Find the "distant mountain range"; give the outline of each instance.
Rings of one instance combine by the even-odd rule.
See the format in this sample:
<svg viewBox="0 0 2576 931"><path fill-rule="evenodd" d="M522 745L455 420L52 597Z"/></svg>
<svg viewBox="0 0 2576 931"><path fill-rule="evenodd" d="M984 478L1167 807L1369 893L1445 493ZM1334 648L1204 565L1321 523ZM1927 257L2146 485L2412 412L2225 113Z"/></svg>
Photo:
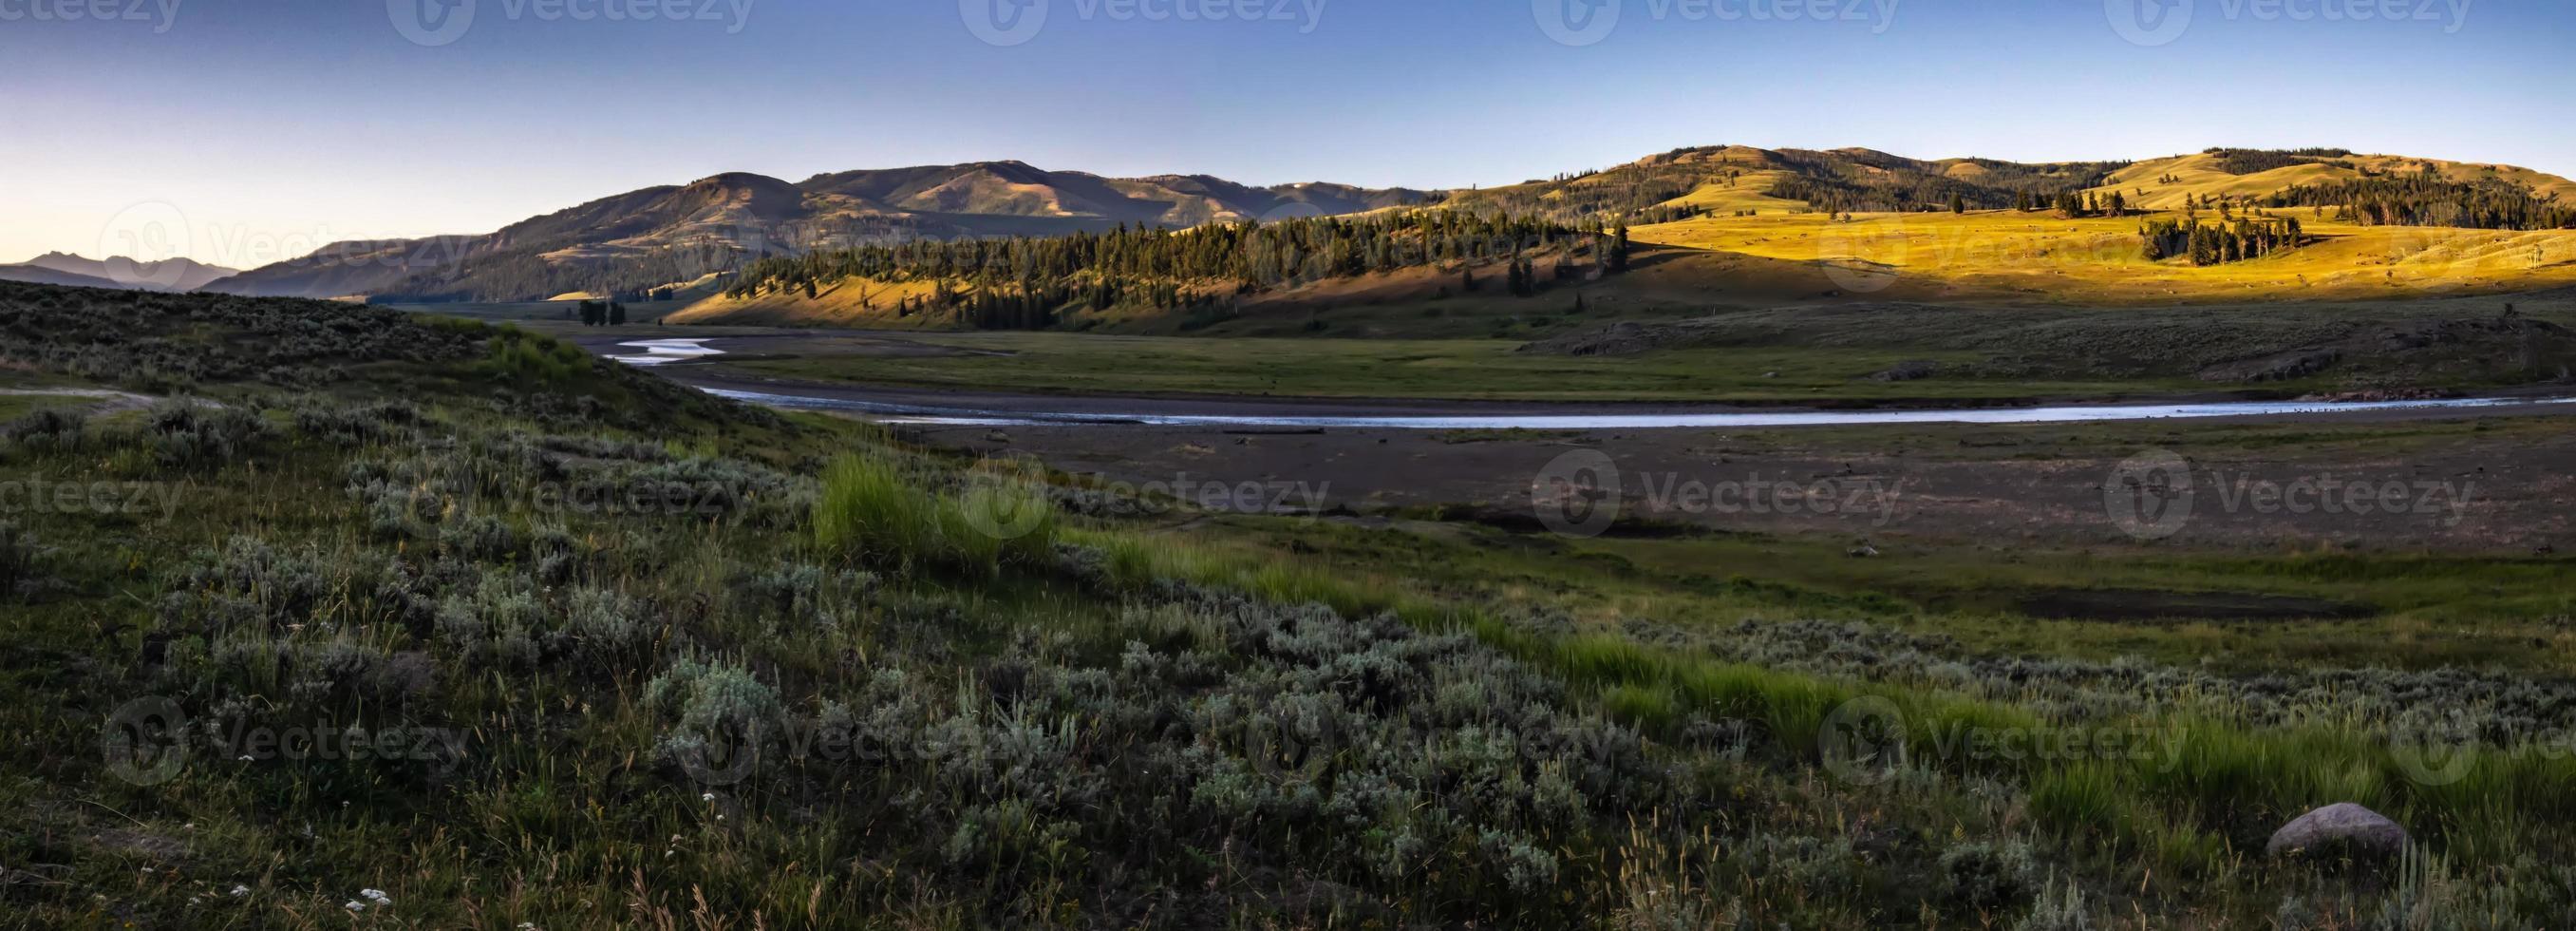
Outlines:
<svg viewBox="0 0 2576 931"><path fill-rule="evenodd" d="M1126 225L1180 227L1247 219L1346 214L1435 201L1433 192L1320 183L1254 187L1206 176L1163 176L1124 179L1046 170L1013 161L826 174L796 184L758 174L732 173L609 197L512 225L490 235L334 244L309 257L255 269L214 285L214 291L267 296L333 297L367 295L433 300L518 300L575 292L629 292L661 284L680 284L738 264L745 257L868 241L917 238L1063 234Z"/></svg>
<svg viewBox="0 0 2576 931"><path fill-rule="evenodd" d="M2121 191L2149 209L2173 209L2209 197L2255 198L2297 185L2426 172L2464 182L2495 183L2576 201L2576 182L2520 168L2327 150L2276 152L2223 149L2148 161L2030 164L1983 159L1918 160L1865 149L1807 150L1720 146L1674 150L1615 167L1483 190L1378 189L1323 183L1254 187L1200 174L1121 178L1038 168L1016 161L842 172L791 182L756 174L731 173L599 199L485 234L335 243L306 257L241 272L179 260L148 265L54 254L0 269L0 279L273 296L431 301L540 300L567 293L627 294L704 282L757 256L906 239L1057 235L1127 226L1183 228L1214 222L1358 213L1437 203L1572 219L1623 215L1645 223L1679 212L1900 211L1966 206L1991 210L2072 190Z"/></svg>
<svg viewBox="0 0 2576 931"><path fill-rule="evenodd" d="M183 292L199 290L214 282L239 274L237 270L178 258L146 263L119 257L92 259L54 251L19 264L0 266L0 280L91 287Z"/></svg>

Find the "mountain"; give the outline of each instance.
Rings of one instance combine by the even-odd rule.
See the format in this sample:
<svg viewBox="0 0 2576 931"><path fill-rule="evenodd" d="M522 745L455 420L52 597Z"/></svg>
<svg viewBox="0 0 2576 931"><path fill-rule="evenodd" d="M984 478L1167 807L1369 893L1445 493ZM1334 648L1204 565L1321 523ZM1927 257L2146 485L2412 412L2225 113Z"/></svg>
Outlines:
<svg viewBox="0 0 2576 931"><path fill-rule="evenodd" d="M200 290L210 283L238 274L237 270L176 258L154 262L140 262L125 258L92 259L65 253L51 252L17 265L0 266L0 280L144 290L186 292Z"/></svg>
<svg viewBox="0 0 2576 931"><path fill-rule="evenodd" d="M1437 200L1433 192L1316 183L1255 187L1195 174L1128 179L1043 170L1018 161L829 173L795 183L756 174L731 173L608 197L520 222L488 235L338 244L307 257L246 272L213 285L215 291L264 296L333 297L363 295L421 300L533 300L571 292L626 293L695 280L753 257L874 241L1059 234L1134 226L1188 227L1213 222L1362 212Z"/></svg>
<svg viewBox="0 0 2576 931"><path fill-rule="evenodd" d="M0 281L111 289L125 289L120 283L103 278L64 272L30 264L0 266Z"/></svg>
<svg viewBox="0 0 2576 931"><path fill-rule="evenodd" d="M1579 223L1617 218L1641 225L1703 215L1811 213L1900 213L1951 208L2005 209L2077 191L2122 192L2159 210L2218 195L2249 199L2328 182L2433 174L2460 183L2576 202L2576 182L2526 169L2319 149L2292 152L2222 149L2158 160L2029 164L1982 158L1917 159L1863 148L1820 150L1711 146L1675 150L1617 166L1489 189L1454 191L1375 189L1320 183L1255 187L1199 174L1114 178L1006 161L831 173L793 182L756 174L732 173L603 198L480 235L336 244L309 257L254 270L207 286L216 291L267 296L399 298L409 300L538 300L567 293L630 294L705 279L766 255L797 255L818 249L907 240L1059 235L1129 226L1182 228L1216 222L1350 214L1436 203Z"/></svg>
<svg viewBox="0 0 2576 931"><path fill-rule="evenodd" d="M327 299L384 293L417 274L457 263L481 237L445 236L412 239L338 241L297 259L268 265L211 283L205 290L230 294Z"/></svg>

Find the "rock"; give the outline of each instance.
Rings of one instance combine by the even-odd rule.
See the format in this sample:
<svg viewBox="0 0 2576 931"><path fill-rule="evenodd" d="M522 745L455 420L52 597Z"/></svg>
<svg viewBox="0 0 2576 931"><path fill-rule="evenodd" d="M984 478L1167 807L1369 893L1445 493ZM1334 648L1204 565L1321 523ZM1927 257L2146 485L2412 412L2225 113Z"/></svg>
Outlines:
<svg viewBox="0 0 2576 931"><path fill-rule="evenodd" d="M2381 815L2357 804L2343 803L2315 810L2289 823L2273 835L2266 847L2266 855L2274 857L2293 856L2315 851L2331 850L2340 853L2394 856L2402 853L2411 838L2401 826Z"/></svg>
<svg viewBox="0 0 2576 931"><path fill-rule="evenodd" d="M1847 553L1851 558L1862 559L1879 557L1882 553L1872 545L1863 544L1851 550Z"/></svg>
<svg viewBox="0 0 2576 931"><path fill-rule="evenodd" d="M1937 363L1929 361L1907 361L1869 376L1873 380L1884 382L1905 382L1926 379L1937 374L1939 367Z"/></svg>

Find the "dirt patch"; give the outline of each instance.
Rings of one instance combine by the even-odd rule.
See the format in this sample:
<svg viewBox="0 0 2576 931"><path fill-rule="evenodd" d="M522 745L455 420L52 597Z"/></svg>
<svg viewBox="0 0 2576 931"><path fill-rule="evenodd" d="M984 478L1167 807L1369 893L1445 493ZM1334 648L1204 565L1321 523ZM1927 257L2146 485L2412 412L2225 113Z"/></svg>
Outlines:
<svg viewBox="0 0 2576 931"><path fill-rule="evenodd" d="M2379 610L2369 605L2298 597L2218 592L2193 593L2137 590L2055 590L2030 595L2017 602L2016 609L2029 616L2057 620L2082 620L2127 622L2165 620L2256 621L2356 620L2375 616Z"/></svg>

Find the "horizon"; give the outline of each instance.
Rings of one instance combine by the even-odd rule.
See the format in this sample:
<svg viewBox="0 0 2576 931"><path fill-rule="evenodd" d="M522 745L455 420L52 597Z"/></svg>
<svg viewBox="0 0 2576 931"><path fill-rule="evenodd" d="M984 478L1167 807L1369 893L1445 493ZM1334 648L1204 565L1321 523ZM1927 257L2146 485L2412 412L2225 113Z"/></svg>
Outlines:
<svg viewBox="0 0 2576 931"><path fill-rule="evenodd" d="M1006 161L1116 178L1195 173L1260 187L1305 183L1463 191L1617 165L1676 148L1718 144L1807 149L1868 148L1917 159L1980 158L2017 162L2137 161L2219 147L2281 149L2323 146L2576 175L2576 132L2551 89L2549 37L2576 25L2576 10L2409 0L2398 19L2352 15L2396 7L2362 0L2132 0L2000 8L1937 0L1801 3L1771 0L1545 0L1487 8L1456 1L1395 10L1322 2L1261 3L1256 19L1213 21L1207 11L1253 11L1240 4L1019 0L888 10L816 10L750 0L690 4L678 21L634 15L682 7L634 0L391 0L385 9L270 10L239 2L169 0L105 20L62 18L59 3L0 8L0 48L30 60L0 119L49 129L0 139L0 211L20 220L0 232L0 261L46 254L180 258L240 269L301 257L332 242L472 235L616 194L737 171L790 180L847 170ZM2286 105L2268 82L2264 61L2291 62L2315 83ZM2378 81L2341 78L2342 62L2405 61L2405 72ZM125 128L159 124L168 143L137 147ZM2007 59L1977 54L1999 40L2014 46Z"/></svg>

